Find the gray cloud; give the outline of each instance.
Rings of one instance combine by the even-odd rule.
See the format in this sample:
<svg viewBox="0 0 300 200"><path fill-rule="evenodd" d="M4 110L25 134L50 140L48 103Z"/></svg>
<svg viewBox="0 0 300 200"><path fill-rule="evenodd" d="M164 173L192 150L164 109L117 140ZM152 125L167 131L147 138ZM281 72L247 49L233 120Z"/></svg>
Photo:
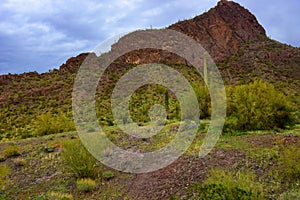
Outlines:
<svg viewBox="0 0 300 200"><path fill-rule="evenodd" d="M165 27L180 20L191 18L208 10L216 4L218 0L192 0L188 1L184 0L168 0L164 1L158 0L105 0L101 1L93 0L89 0L82 2L74 0L59 1L45 0L41 1L29 0L4 0L0 5L0 74L7 73L21 73L27 71L33 71L44 72L55 67L59 67L66 59L79 53L93 50L96 45L107 38L114 35L124 32L152 27ZM254 1L252 0L236 0L255 14L266 29L271 37L285 43L291 44L295 46L300 46L299 36L300 32L299 16L300 4L297 0L289 0L289 3L279 0L273 0L271 4L269 0Z"/></svg>

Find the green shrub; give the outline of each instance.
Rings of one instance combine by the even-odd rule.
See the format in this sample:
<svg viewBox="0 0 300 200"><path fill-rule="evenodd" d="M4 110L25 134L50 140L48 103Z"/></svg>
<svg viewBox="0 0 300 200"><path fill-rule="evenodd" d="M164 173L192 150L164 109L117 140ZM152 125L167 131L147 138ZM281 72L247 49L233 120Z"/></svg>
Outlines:
<svg viewBox="0 0 300 200"><path fill-rule="evenodd" d="M4 155L0 154L0 162L4 162L6 159L6 157Z"/></svg>
<svg viewBox="0 0 300 200"><path fill-rule="evenodd" d="M6 179L5 178L9 173L10 175L11 170L10 169L7 165L0 165L0 191L4 190L5 184Z"/></svg>
<svg viewBox="0 0 300 200"><path fill-rule="evenodd" d="M76 185L77 183L77 188L79 191L88 192L94 190L96 186L96 182L93 180L89 178L83 178L85 179L81 179L77 180Z"/></svg>
<svg viewBox="0 0 300 200"><path fill-rule="evenodd" d="M207 87L203 85L195 83L193 84L193 88L197 97L199 104L200 118L203 119L209 118L211 114L211 101L209 92Z"/></svg>
<svg viewBox="0 0 300 200"><path fill-rule="evenodd" d="M279 157L279 169L280 173L284 178L289 179L298 180L300 177L300 148L299 148L295 146L290 146L284 148Z"/></svg>
<svg viewBox="0 0 300 200"><path fill-rule="evenodd" d="M190 188L191 192L190 197L192 199L263 199L262 194L263 189L261 184L256 181L256 177L254 173L250 171L238 171L236 172L228 170L218 169L212 169L209 173L208 178L205 180L203 185L196 184Z"/></svg>
<svg viewBox="0 0 300 200"><path fill-rule="evenodd" d="M111 179L115 176L113 172L109 171L106 171L102 173L102 177L107 180Z"/></svg>
<svg viewBox="0 0 300 200"><path fill-rule="evenodd" d="M34 122L33 129L34 127L34 135L36 136L40 136L58 133L66 132L75 130L75 126L73 122L69 119L62 113L56 114L58 115L53 115L49 113L47 113L39 116L38 116Z"/></svg>
<svg viewBox="0 0 300 200"><path fill-rule="evenodd" d="M290 102L288 98L283 94L277 91L274 86L261 80L255 80L254 82L246 85L242 85L232 88L227 88L227 98L228 102L227 111L227 119L225 124L224 131L229 132L233 130L267 130L275 128L284 128L287 126L294 125L296 120L295 115Z"/></svg>
<svg viewBox="0 0 300 200"><path fill-rule="evenodd" d="M6 147L5 148L3 151L5 157L8 158L18 156L21 154L20 147L15 145L10 145Z"/></svg>
<svg viewBox="0 0 300 200"><path fill-rule="evenodd" d="M14 165L18 167L25 166L27 165L27 163L25 159L21 158L17 158L13 160Z"/></svg>
<svg viewBox="0 0 300 200"><path fill-rule="evenodd" d="M74 140L67 140L62 143L64 149L62 153L62 155L64 159L67 163L69 167L76 175L79 178L94 177L95 173L95 168L96 160L86 149L82 144L80 140L76 139L77 140L73 139Z"/></svg>
<svg viewBox="0 0 300 200"><path fill-rule="evenodd" d="M51 200L72 200L74 199L72 195L70 194L63 194L55 192L50 192L48 196L48 199Z"/></svg>
<svg viewBox="0 0 300 200"><path fill-rule="evenodd" d="M263 192L262 191L262 185L256 181L256 176L253 172L248 170L238 171L237 172L227 169L226 170L215 168L217 169L214 169L210 170L208 178L205 180L205 184L221 184L228 188L237 187L238 187L246 191L250 191L251 190L257 193Z"/></svg>
<svg viewBox="0 0 300 200"><path fill-rule="evenodd" d="M38 194L40 195L36 195L31 197L30 196L28 200L48 200L47 195L43 194Z"/></svg>
<svg viewBox="0 0 300 200"><path fill-rule="evenodd" d="M228 188L225 186L221 184L206 184L202 186L200 185L195 185L193 188L196 192L192 195L189 196L189 199L206 200L210 199L223 200L253 200L262 199L262 198L259 193L255 193L252 191L247 191L242 189L238 187L234 187Z"/></svg>
<svg viewBox="0 0 300 200"><path fill-rule="evenodd" d="M300 198L300 191L298 190L299 191L295 190L291 190L291 191L284 192L284 193L280 195L279 200L299 200Z"/></svg>

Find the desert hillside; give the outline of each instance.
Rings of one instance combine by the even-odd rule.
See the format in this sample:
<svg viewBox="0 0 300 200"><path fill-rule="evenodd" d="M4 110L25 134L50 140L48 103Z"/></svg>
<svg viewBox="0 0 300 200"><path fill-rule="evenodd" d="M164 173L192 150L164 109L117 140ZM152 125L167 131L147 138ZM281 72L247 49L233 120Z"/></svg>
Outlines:
<svg viewBox="0 0 300 200"><path fill-rule="evenodd" d="M167 114L164 128L154 137L142 139L124 134L115 122L111 109L111 97L113 89L122 76L140 64L160 62L168 65L183 75L192 85L199 102L200 117L195 123L199 124L196 136L188 150L177 160L165 168L150 173L138 174L125 173L107 167L93 157L80 142L73 120L72 105L72 93L77 71L88 56L96 60L101 58L92 53L83 53L69 59L57 69L52 69L48 72L40 74L36 72L0 75L0 199L23 199L27 200L62 199L222 199L300 199L300 63L300 49L269 38L255 16L245 8L232 1L221 0L215 7L202 14L190 19L177 22L165 28L178 31L192 38L204 47L214 60L224 81L227 99L227 116L222 134L215 147L206 157L202 158L198 154L210 124L211 112L210 96L204 81L191 64L179 56L163 50L151 49L136 50L123 55L114 61L100 78L96 93L96 112L99 124L103 127L104 133L111 141L122 148L138 152L151 152L163 147L175 138L180 123L181 112L180 105L174 94L168 88L158 85L146 85L139 88L131 97L129 106L132 119L142 128L151 122L148 112L152 105L159 104L166 108ZM123 47L125 38L121 38L110 48L115 49Z"/></svg>

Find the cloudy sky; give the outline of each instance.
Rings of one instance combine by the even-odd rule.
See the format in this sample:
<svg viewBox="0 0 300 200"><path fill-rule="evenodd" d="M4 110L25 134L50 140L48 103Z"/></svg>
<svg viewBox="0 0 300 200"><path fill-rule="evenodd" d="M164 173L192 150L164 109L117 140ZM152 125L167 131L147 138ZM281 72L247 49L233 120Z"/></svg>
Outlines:
<svg viewBox="0 0 300 200"><path fill-rule="evenodd" d="M31 71L45 72L50 69L57 68L70 57L78 55L79 53L93 50L99 43L107 38L124 32L152 27L159 28L167 26L180 20L191 18L204 12L215 6L218 0L106 0L88 0L84 1L72 0L1 0L0 7L0 74L11 73L19 73ZM300 47L300 0L234 0L249 9L257 17L259 21L265 28L269 36L273 39L295 46Z"/></svg>

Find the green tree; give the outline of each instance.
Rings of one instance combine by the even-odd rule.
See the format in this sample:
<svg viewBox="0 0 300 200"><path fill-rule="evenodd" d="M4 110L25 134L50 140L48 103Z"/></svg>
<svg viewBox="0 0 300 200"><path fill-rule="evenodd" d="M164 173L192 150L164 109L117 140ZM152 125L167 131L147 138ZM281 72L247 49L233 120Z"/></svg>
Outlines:
<svg viewBox="0 0 300 200"><path fill-rule="evenodd" d="M266 130L274 128L284 128L287 126L293 125L295 122L295 118L294 111L288 98L283 94L275 89L274 86L268 83L261 80L256 80L252 83L228 88L227 91L228 96L227 98L228 102L227 111L227 120L225 125L225 129L232 130L232 129L239 130Z"/></svg>

